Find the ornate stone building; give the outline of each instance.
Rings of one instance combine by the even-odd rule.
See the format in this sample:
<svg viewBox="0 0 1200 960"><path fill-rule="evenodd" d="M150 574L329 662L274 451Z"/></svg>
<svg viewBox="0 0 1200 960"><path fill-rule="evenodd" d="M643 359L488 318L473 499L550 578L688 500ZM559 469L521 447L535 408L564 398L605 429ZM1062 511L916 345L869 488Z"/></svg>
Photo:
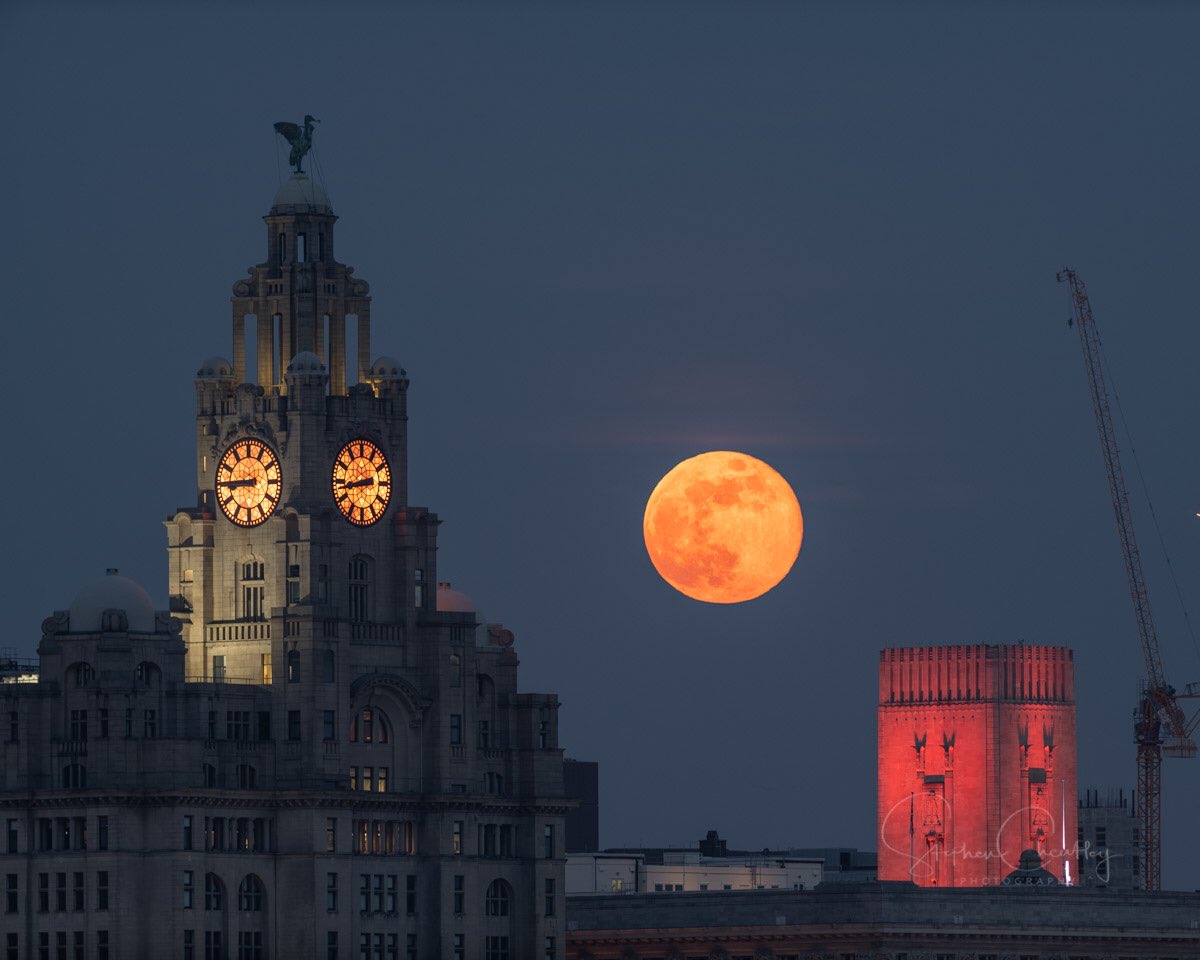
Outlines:
<svg viewBox="0 0 1200 960"><path fill-rule="evenodd" d="M44 622L37 682L1 683L0 791L3 960L111 960L316 958L320 960L526 960L564 955L564 792L555 695L519 693L512 632L480 621L467 597L437 582L437 515L407 502L407 377L397 362L385 357L371 362L368 285L335 259L333 211L321 187L297 173L280 188L266 221L267 255L233 290L233 363L216 357L200 367L195 384L196 489L194 499L167 519L170 609L158 612L142 588L112 571ZM347 357L347 325L356 320L356 350Z"/></svg>

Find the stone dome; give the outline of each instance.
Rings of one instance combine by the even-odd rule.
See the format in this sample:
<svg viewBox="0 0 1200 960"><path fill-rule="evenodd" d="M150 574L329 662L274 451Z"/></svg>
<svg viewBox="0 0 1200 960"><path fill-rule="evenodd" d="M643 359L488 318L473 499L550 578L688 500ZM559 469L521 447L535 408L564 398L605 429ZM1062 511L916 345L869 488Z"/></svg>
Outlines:
<svg viewBox="0 0 1200 960"><path fill-rule="evenodd" d="M293 173L280 187L275 195L272 207L272 213L307 212L322 212L331 213L332 209L327 195L322 187L303 173Z"/></svg>
<svg viewBox="0 0 1200 960"><path fill-rule="evenodd" d="M474 613L477 609L473 601L465 594L460 591L453 589L449 582L439 582L437 586L437 608L438 612Z"/></svg>
<svg viewBox="0 0 1200 960"><path fill-rule="evenodd" d="M215 356L207 359L199 368L196 375L198 379L226 379L234 377L232 364L223 357Z"/></svg>
<svg viewBox="0 0 1200 960"><path fill-rule="evenodd" d="M372 363L369 372L369 380L398 380L406 377L406 372L394 358L386 356L381 356Z"/></svg>
<svg viewBox="0 0 1200 960"><path fill-rule="evenodd" d="M117 569L109 569L106 575L85 585L76 595L69 607L69 632L74 633L88 633L103 631L103 615L106 610L124 610L130 632L153 633L155 629L155 608L149 595L137 582L118 574Z"/></svg>
<svg viewBox="0 0 1200 960"><path fill-rule="evenodd" d="M1003 878L1002 885L1011 885L1053 886L1058 885L1058 879L1042 865L1042 858L1036 849L1026 849L1021 853L1018 867Z"/></svg>
<svg viewBox="0 0 1200 960"><path fill-rule="evenodd" d="M307 351L301 351L294 356L288 366L287 375L325 375L326 367L314 353Z"/></svg>

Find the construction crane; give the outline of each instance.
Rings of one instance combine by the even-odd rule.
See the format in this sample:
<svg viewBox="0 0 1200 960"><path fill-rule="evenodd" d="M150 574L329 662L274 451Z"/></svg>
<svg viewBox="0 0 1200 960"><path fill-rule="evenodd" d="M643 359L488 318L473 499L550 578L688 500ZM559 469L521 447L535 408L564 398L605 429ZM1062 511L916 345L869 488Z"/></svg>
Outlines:
<svg viewBox="0 0 1200 960"><path fill-rule="evenodd" d="M1085 284L1072 269L1063 269L1055 278L1069 285L1074 311L1073 321L1078 330L1124 563L1147 675L1134 714L1137 751L1137 800L1143 848L1142 870L1145 890L1159 890L1161 882L1161 765L1163 756L1196 757L1197 747L1191 736L1197 720L1189 723L1176 692L1166 681L1133 522L1104 375L1102 350Z"/></svg>

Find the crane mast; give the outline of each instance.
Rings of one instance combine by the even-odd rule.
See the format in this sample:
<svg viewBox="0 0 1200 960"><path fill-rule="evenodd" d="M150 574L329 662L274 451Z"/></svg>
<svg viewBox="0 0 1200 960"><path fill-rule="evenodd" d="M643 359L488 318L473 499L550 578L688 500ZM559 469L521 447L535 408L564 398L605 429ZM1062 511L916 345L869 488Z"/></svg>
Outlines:
<svg viewBox="0 0 1200 960"><path fill-rule="evenodd" d="M1196 746L1189 738L1187 719L1175 698L1175 691L1166 682L1126 486L1104 373L1102 349L1085 285L1073 270L1065 269L1057 274L1057 280L1069 285L1078 331L1124 564L1146 670L1146 679L1135 714L1135 738L1137 746L1137 794L1143 846L1142 872L1145 890L1159 890L1161 882L1161 764L1164 751L1163 726L1171 737L1166 747L1168 755L1195 756Z"/></svg>

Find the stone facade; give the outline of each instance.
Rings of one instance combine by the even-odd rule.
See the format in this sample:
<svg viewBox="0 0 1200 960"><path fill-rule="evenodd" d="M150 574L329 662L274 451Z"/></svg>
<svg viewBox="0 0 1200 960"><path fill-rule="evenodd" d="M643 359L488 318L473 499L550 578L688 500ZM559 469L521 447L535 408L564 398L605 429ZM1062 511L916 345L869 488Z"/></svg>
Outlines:
<svg viewBox="0 0 1200 960"><path fill-rule="evenodd" d="M512 632L480 621L466 596L437 583L437 516L407 502L407 374L386 356L369 363L368 286L333 258L333 211L320 188L300 174L285 183L267 217L268 257L233 287L234 362L215 356L197 371L195 425L197 460L195 499L167 519L170 610L157 612L142 589L113 571L44 623L37 683L0 683L4 727L0 745L0 874L6 898L0 917L0 958L369 960L562 958L565 947L564 789L555 695L519 693ZM351 524L339 510L331 473L338 452L353 441L369 441L390 463L391 499L373 524ZM221 510L235 484L221 488L217 470L230 448L244 441L268 447L277 459L278 504L234 523ZM356 317L357 349L347 371L347 319ZM247 340L247 316L256 316L256 334Z"/></svg>
<svg viewBox="0 0 1200 960"><path fill-rule="evenodd" d="M762 891L573 897L569 898L568 960L1190 960L1200 955L1200 893L1125 893L1079 888L1022 886L964 889L930 889L903 882L823 883L812 891Z"/></svg>

